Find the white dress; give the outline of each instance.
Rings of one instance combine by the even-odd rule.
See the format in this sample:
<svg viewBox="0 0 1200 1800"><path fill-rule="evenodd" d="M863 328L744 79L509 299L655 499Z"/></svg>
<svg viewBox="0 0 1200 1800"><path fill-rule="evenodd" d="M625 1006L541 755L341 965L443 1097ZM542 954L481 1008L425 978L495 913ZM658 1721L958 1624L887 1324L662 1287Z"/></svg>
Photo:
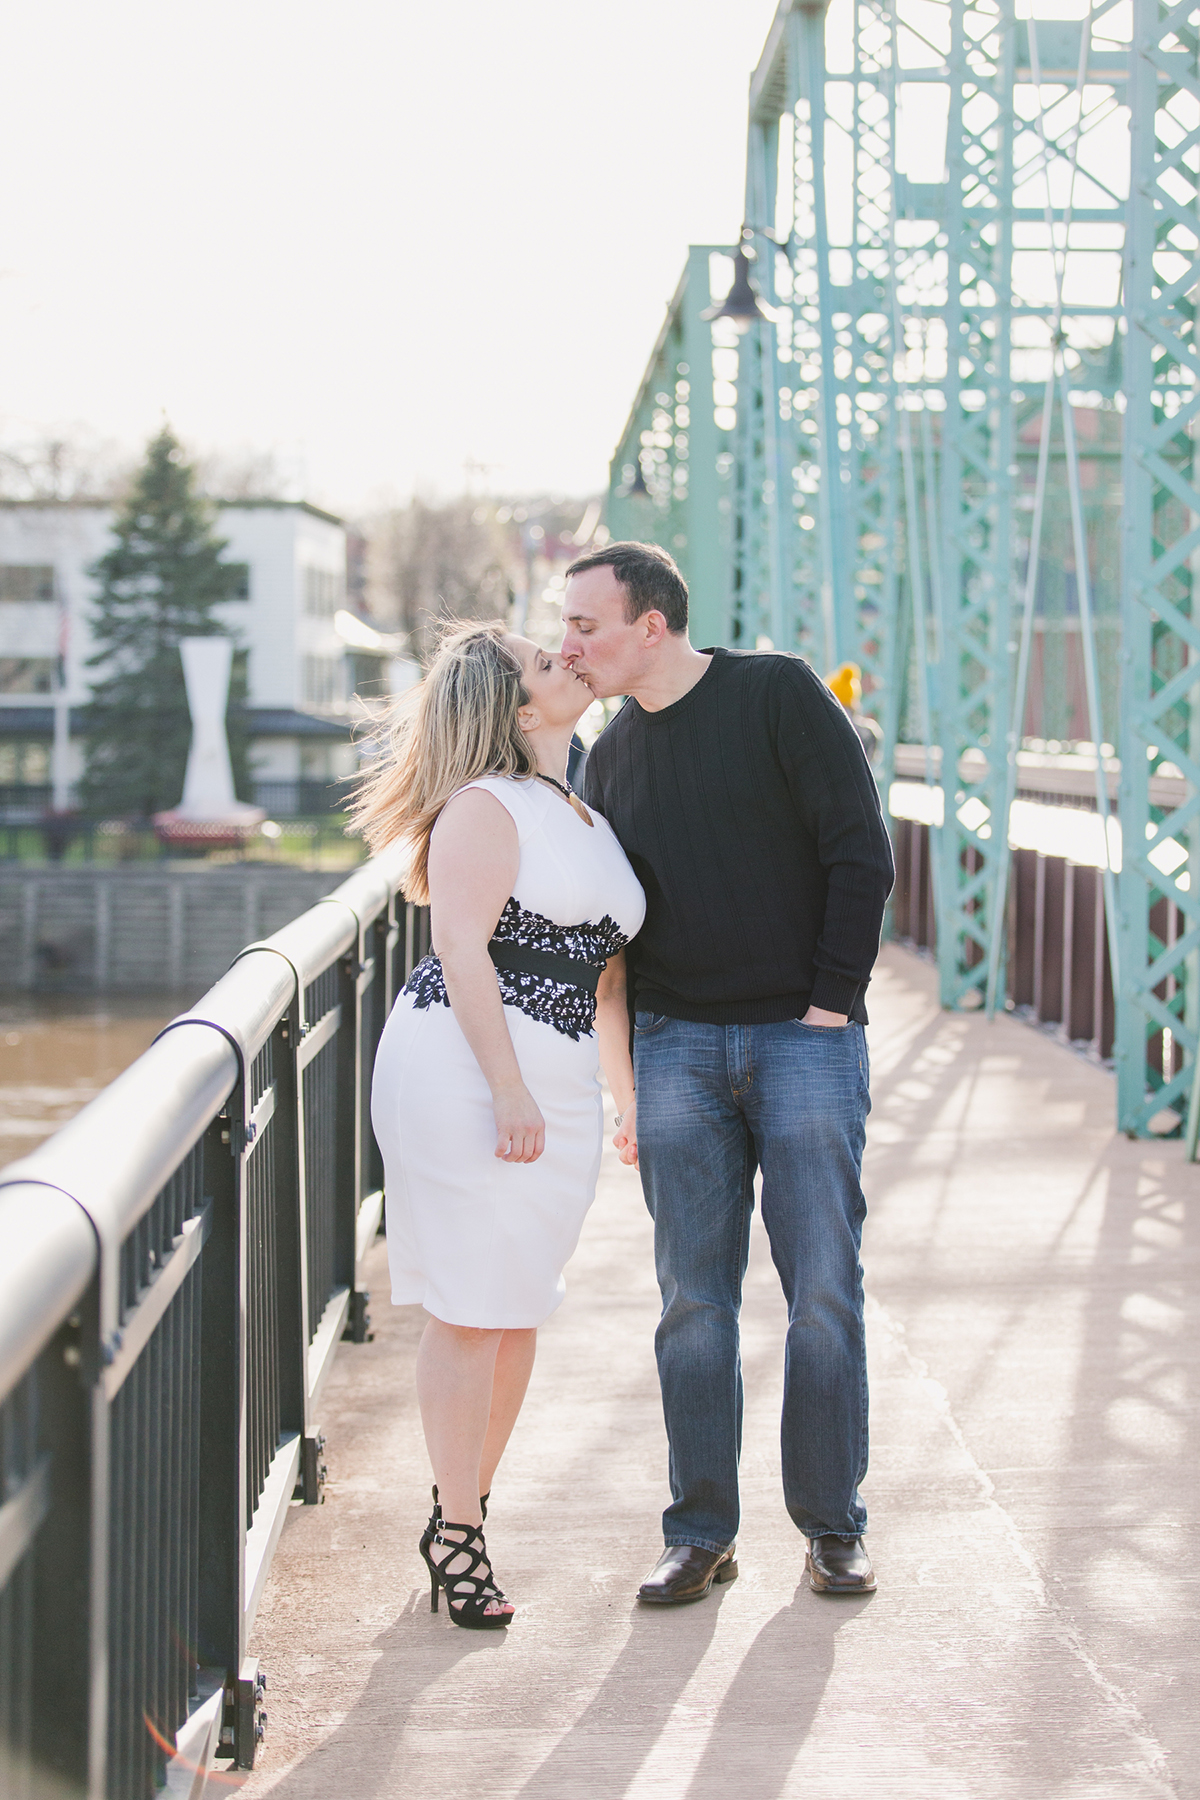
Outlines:
<svg viewBox="0 0 1200 1800"><path fill-rule="evenodd" d="M481 1328L528 1328L541 1324L564 1297L563 1267L573 1252L594 1194L602 1147L602 1115L593 993L542 974L496 971L521 1074L545 1120L545 1151L532 1164L509 1164L495 1157L496 1132L490 1090L448 1003L436 953L417 966L392 1010L377 1050L372 1093L372 1121L385 1165L386 1227L394 1304L418 1304L446 1323ZM501 941L599 966L637 933L645 910L644 894L612 830L594 810L591 827L547 783L489 776L467 785L495 795L516 822L521 850L517 879L494 935Z"/></svg>

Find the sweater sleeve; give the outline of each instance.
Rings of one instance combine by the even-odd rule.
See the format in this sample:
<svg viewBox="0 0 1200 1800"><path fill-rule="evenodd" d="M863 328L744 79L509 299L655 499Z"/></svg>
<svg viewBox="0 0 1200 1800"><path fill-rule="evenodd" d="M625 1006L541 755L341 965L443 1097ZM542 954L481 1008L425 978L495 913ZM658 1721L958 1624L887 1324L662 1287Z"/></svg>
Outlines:
<svg viewBox="0 0 1200 1800"><path fill-rule="evenodd" d="M828 878L824 921L814 954L815 978L810 1004L832 1012L849 1013L859 990L868 983L879 948L884 907L894 879L892 852L877 789L859 737L843 708L808 665L797 659L778 659L770 709L776 749L798 815L815 842L818 859Z"/></svg>

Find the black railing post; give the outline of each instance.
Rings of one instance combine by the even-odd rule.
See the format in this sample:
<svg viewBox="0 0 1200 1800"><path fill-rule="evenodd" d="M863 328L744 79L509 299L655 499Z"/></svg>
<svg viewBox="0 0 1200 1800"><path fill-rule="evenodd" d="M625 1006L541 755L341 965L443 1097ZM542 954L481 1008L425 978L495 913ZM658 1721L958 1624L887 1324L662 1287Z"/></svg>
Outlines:
<svg viewBox="0 0 1200 1800"><path fill-rule="evenodd" d="M375 920L370 933L373 965L373 977L369 992L368 1029L363 1033L361 1110L364 1166L363 1182L364 1192L371 1193L383 1187L383 1163L370 1121L371 1081L378 1044L394 1001L393 968L396 946L403 933L395 918L394 900L385 913Z"/></svg>
<svg viewBox="0 0 1200 1800"><path fill-rule="evenodd" d="M34 1766L33 1790L84 1796L97 1790L102 1779L106 1716L104 1682L107 1550L107 1496L93 1463L93 1416L100 1370L98 1281L94 1279L77 1307L44 1350L35 1367L41 1450L48 1458L49 1506L32 1549L33 1625L31 1746ZM94 1567L95 1546L102 1546L103 1563ZM98 1499L102 1516L94 1516Z"/></svg>
<svg viewBox="0 0 1200 1800"><path fill-rule="evenodd" d="M268 1150L270 1160L254 1170L254 1207L263 1233L261 1278L273 1282L269 1321L265 1318L267 1294L257 1294L261 1330L269 1330L278 1397L278 1433L270 1432L271 1442L256 1442L255 1493L280 1442L297 1442L296 1494L308 1504L318 1503L323 1472L319 1457L322 1446L310 1416L307 1355L315 1322L311 1320L303 1112L303 1051L311 1023L306 1014L303 982L299 981L289 1010L275 1027L269 1046L274 1108L256 1156Z"/></svg>
<svg viewBox="0 0 1200 1800"><path fill-rule="evenodd" d="M314 1421L309 1392L309 1349L318 1321L311 1316L310 1244L309 1239L309 1180L305 1122L305 1081L304 1042L314 1022L308 1018L308 1004L302 980L299 987L288 1061L291 1080L288 1130L294 1134L294 1182L289 1189L280 1189L281 1198L290 1208L295 1224L299 1260L296 1321L300 1331L294 1343L287 1343L287 1350L293 1355L300 1396L300 1460L297 1492L305 1505L317 1505L322 1498L324 1465L321 1460L323 1441Z"/></svg>
<svg viewBox="0 0 1200 1800"><path fill-rule="evenodd" d="M200 1301L200 1384L198 1520L198 1660L201 1668L218 1671L230 1697L243 1657L243 1574L246 1519L244 1467L246 1452L244 1311L244 1224L240 1201L236 1136L242 1130L240 1089L205 1133L203 1158L206 1194L212 1210L210 1231L201 1262ZM222 1754L234 1753L229 1707L222 1737Z"/></svg>
<svg viewBox="0 0 1200 1800"><path fill-rule="evenodd" d="M303 1437L305 1429L307 1322L303 1215L300 1192L297 1074L295 1053L300 1037L298 997L274 1033L275 1111L269 1128L273 1138L273 1203L276 1222L279 1296L278 1307L278 1344L281 1431Z"/></svg>
<svg viewBox="0 0 1200 1800"><path fill-rule="evenodd" d="M372 974L363 953L367 934L360 925L354 948L338 961L338 1002L342 1011L337 1036L336 1112L334 1127L335 1151L335 1196L333 1266L333 1286L353 1289L355 1278L355 1246L359 1203L364 1193L362 1178L364 1161L361 1124L363 982Z"/></svg>

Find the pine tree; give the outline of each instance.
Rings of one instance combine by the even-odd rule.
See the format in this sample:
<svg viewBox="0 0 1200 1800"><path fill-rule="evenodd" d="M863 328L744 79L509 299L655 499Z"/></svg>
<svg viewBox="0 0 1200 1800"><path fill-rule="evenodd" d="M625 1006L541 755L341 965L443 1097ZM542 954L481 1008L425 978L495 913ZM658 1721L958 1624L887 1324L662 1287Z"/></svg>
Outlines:
<svg viewBox="0 0 1200 1800"><path fill-rule="evenodd" d="M82 808L93 815L145 818L179 803L192 733L178 643L186 637L228 634L214 611L238 594L241 576L237 567L221 560L227 544L214 533L214 512L198 491L195 472L168 426L153 439L114 523L114 543L89 572L101 584L91 628L98 648L88 665L101 670L84 713L86 765L80 792ZM230 751L238 794L249 791L245 730L239 729L238 712L246 690L245 654L235 654L230 700Z"/></svg>

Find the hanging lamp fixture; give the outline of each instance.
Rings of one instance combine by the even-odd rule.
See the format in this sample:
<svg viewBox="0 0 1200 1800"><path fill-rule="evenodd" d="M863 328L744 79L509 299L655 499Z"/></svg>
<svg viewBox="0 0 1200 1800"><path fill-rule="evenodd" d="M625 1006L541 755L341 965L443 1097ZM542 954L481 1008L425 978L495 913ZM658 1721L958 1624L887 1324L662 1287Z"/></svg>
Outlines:
<svg viewBox="0 0 1200 1800"><path fill-rule="evenodd" d="M727 318L739 334L743 334L758 322L775 323L776 311L765 303L751 278L750 269L750 257L742 244L754 235L751 229L744 227L734 257L734 274L731 286L723 301L704 310L700 316L707 321Z"/></svg>

